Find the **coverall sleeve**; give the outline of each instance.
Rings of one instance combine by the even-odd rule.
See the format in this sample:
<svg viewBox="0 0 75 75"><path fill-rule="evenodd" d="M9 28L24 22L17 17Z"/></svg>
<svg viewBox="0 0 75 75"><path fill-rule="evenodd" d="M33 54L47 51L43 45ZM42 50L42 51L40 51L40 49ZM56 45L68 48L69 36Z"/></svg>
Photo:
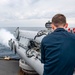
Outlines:
<svg viewBox="0 0 75 75"><path fill-rule="evenodd" d="M41 62L44 63L45 63L45 54L44 50L43 41L41 43Z"/></svg>

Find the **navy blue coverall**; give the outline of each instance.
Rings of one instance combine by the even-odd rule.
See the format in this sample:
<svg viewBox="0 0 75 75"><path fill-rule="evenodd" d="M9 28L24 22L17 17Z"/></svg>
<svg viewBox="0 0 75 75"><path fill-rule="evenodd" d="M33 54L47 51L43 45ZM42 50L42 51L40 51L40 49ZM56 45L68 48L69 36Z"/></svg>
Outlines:
<svg viewBox="0 0 75 75"><path fill-rule="evenodd" d="M44 70L43 75L73 75L75 63L75 34L70 33L65 30L66 29L61 28L57 28L55 31L43 38L43 39L41 43L41 62L44 63Z"/></svg>

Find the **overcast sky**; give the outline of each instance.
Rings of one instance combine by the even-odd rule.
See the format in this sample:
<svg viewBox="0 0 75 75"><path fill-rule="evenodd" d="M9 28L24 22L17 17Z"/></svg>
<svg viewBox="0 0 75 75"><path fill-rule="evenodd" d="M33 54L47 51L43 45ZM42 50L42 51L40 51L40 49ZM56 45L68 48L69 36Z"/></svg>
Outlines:
<svg viewBox="0 0 75 75"><path fill-rule="evenodd" d="M67 22L68 22L70 27L74 27L75 25L75 0L0 0L0 27L9 27L7 26L11 27L14 26L18 27L16 26L32 27L34 26L35 27L44 27L45 23L49 20L51 21L51 19L55 14L60 13L64 14L67 18Z"/></svg>

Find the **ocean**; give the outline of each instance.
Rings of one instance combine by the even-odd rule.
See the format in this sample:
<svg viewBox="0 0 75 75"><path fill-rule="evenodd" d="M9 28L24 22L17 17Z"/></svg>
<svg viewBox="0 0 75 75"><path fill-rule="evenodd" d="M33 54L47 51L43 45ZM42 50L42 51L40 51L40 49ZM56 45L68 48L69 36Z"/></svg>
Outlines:
<svg viewBox="0 0 75 75"><path fill-rule="evenodd" d="M1 33L0 34L0 59L5 58L3 57L8 56L13 59L19 59L20 58L18 54L14 55L16 54L14 52L10 50L10 48L5 45L3 41L4 41L5 38L6 40L6 36L8 36L5 32L5 35L2 30L2 29L6 31L7 32L11 32L9 33L14 34L14 30L15 31L17 27L0 27L0 32L3 32ZM37 31L44 30L46 28L44 27L20 27L20 29L26 30ZM1 37L2 37L2 38L1 39ZM3 38L4 38L4 39L3 40Z"/></svg>

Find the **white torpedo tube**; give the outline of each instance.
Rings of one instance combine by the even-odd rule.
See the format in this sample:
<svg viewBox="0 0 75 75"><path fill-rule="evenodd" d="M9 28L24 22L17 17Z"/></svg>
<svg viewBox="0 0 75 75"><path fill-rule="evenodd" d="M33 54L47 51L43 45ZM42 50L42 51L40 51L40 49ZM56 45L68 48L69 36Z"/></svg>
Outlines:
<svg viewBox="0 0 75 75"><path fill-rule="evenodd" d="M13 39L9 40L9 45L12 50L14 50L15 54L18 53L22 59L19 61L19 65L24 71L28 70L32 71L35 70L34 72L35 74L35 71L40 75L44 75L43 74L44 67L43 69L44 64L41 63L41 57L40 48L40 44L42 40L44 37L52 32L51 25L50 27L51 22L49 20L45 25L45 27L49 30L42 30L38 32L36 31L31 31L23 30L19 30L19 27L16 29L15 34L16 39Z"/></svg>
<svg viewBox="0 0 75 75"><path fill-rule="evenodd" d="M16 39L13 39L9 41L9 44L10 48L14 50L16 55L16 52L19 54L22 59L22 60L19 61L20 64L19 65L23 70L26 69L31 71L35 70L34 72L35 74L35 71L40 75L43 75L43 66L45 66L41 63L40 58L41 60L40 49L40 43L44 36L46 36L47 33L48 35L47 31L44 30L39 32L34 31L30 31L22 30L17 29L15 33L15 35ZM25 62L27 63L24 63ZM27 66L28 65L30 66Z"/></svg>

